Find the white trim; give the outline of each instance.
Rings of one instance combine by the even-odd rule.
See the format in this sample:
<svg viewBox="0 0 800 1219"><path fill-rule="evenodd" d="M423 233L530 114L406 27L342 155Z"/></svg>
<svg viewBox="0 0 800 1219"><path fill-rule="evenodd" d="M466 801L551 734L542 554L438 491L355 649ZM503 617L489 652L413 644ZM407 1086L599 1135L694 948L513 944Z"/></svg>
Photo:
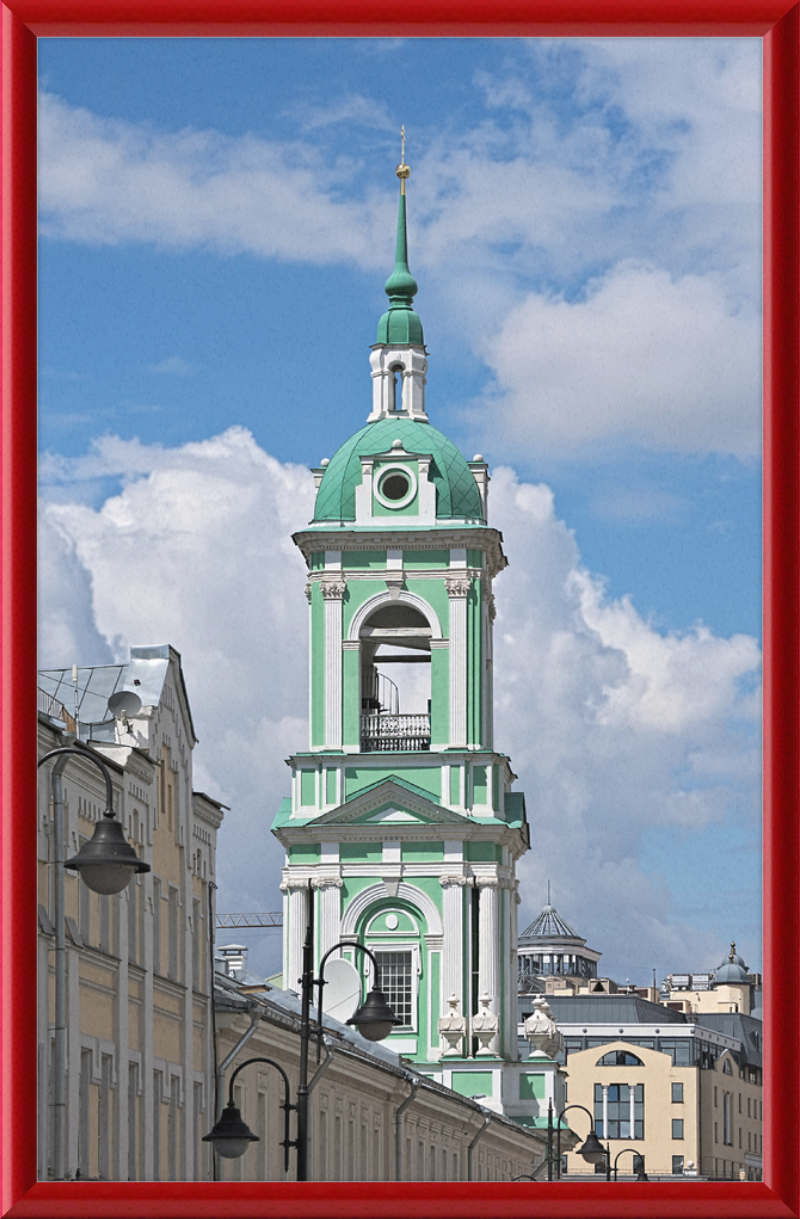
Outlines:
<svg viewBox="0 0 800 1219"><path fill-rule="evenodd" d="M418 595L402 589L393 596L390 591L376 593L362 604L352 618L347 639L354 642L359 641L361 628L366 620L379 606L390 603L396 605L398 601L408 604L417 609L427 620L432 630L432 640L440 640L444 639L438 617L430 604Z"/></svg>
<svg viewBox="0 0 800 1219"><path fill-rule="evenodd" d="M382 881L362 890L354 897L346 908L342 917L341 928L342 937L349 935L355 935L359 919L371 904L380 901L387 904L386 889ZM427 925L428 934L443 935L442 921L438 911L431 898L417 887L401 880L398 887L397 898L409 902L419 910Z"/></svg>
<svg viewBox="0 0 800 1219"><path fill-rule="evenodd" d="M411 465L394 462L381 467L374 485L374 496L383 507L393 510L397 510L406 506L413 500L417 493L418 483L416 474ZM406 492L401 498L394 500L386 498L380 489L387 476L398 470L408 481L409 486Z"/></svg>

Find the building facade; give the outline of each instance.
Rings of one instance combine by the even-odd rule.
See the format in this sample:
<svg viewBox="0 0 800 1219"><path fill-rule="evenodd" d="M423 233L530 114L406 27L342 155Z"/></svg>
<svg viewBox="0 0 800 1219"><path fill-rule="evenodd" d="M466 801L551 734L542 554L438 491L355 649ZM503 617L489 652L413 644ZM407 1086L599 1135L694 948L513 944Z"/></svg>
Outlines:
<svg viewBox="0 0 800 1219"><path fill-rule="evenodd" d="M708 1177L760 1179L762 1166L762 1052L761 1021L737 1011L686 1012L629 992L595 993L591 983L584 994L550 994L546 997L564 1042L560 1057L566 1078L566 1104L583 1105L591 1114L599 1138L610 1147L612 1165L624 1147L639 1155L649 1176L690 1175ZM519 996L520 1040L536 999L530 995ZM571 1175L587 1173L585 1162L573 1152L565 1156L564 1170ZM572 1110L565 1116L577 1134L588 1134L589 1118ZM619 1158L618 1171L628 1176L634 1169L633 1153Z"/></svg>
<svg viewBox="0 0 800 1219"><path fill-rule="evenodd" d="M497 1111L532 1118L541 1098L519 1058L513 1001L517 976L517 859L529 847L524 798L513 790L511 762L494 744L492 709L493 580L506 564L500 533L488 524L488 467L479 455L470 463L428 419L425 389L428 364L421 321L411 306L418 287L407 266L405 167L400 166L401 187L395 268L386 285L389 303L370 354L372 404L366 424L314 471L317 490L313 521L293 538L307 560L310 645L310 742L290 759L293 786L272 827L287 851L284 872L284 986L295 986L312 901L316 960L340 940L362 943L377 955L382 987L401 1021L386 1044L465 1096L480 1091ZM346 949L343 956L363 971L362 955Z"/></svg>
<svg viewBox="0 0 800 1219"><path fill-rule="evenodd" d="M325 1045L318 1068L311 1048L308 1179L323 1181L509 1181L518 1176L545 1175L547 1141L545 1132L530 1130L486 1107L486 1098L470 1099L450 1090L410 1066L385 1044L370 1043L338 1020L324 1018ZM291 1099L295 1098L299 1074L300 1001L294 994L266 986L257 992L217 973L216 1006L219 1062L234 1054L220 1082L220 1097L227 1102L233 1071L250 1058L267 1057L279 1062L288 1073ZM296 1155L291 1150L287 1172L281 1143L284 1137L283 1086L278 1073L267 1064L257 1063L244 1068L233 1081L233 1098L245 1122L258 1139L239 1160L217 1161L219 1180L289 1181L296 1179Z"/></svg>
<svg viewBox="0 0 800 1219"><path fill-rule="evenodd" d="M125 892L101 897L66 870L67 980L67 1040L66 1172L69 1179L132 1180L205 1179L211 1171L211 1156L200 1140L213 1106L212 979L212 891L216 866L216 840L224 807L192 787L192 751L196 741L178 652L167 646L132 648L129 664L47 671L40 673L39 756L71 742L100 757L113 775L114 806L127 838L152 871L134 877ZM51 1173L53 1129L54 948L53 825L50 780L53 762L46 762L39 782L37 819L39 872L38 1003L39 1175L45 1181ZM105 788L99 768L80 757L70 757L63 774L66 851L69 858L90 838L105 809ZM122 693L128 710L109 711L109 698Z"/></svg>

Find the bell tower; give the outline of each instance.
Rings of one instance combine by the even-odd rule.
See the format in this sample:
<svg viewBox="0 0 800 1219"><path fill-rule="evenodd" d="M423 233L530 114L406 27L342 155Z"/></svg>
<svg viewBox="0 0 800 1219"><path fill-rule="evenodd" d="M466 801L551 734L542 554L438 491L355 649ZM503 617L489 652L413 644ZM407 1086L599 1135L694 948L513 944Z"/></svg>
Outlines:
<svg viewBox="0 0 800 1219"><path fill-rule="evenodd" d="M306 560L310 647L310 738L306 749L289 758L293 786L272 827L284 847L284 986L297 987L309 900L315 902L316 959L339 940L358 940L376 954L381 970L380 986L402 1022L384 1043L464 1095L486 1094L485 1104L517 1116L522 1087L505 1076L521 1069L517 1041L517 860L529 845L524 797L514 791L510 760L494 747L492 713L493 580L506 567L501 535L487 523L488 467L480 456L469 462L428 420L425 398L427 357L421 321L412 306L418 287L408 268L405 187L410 172L403 156L397 174L401 181L395 267L384 288L390 301L371 350L372 408L365 425L313 471L316 487L314 518L293 539Z"/></svg>

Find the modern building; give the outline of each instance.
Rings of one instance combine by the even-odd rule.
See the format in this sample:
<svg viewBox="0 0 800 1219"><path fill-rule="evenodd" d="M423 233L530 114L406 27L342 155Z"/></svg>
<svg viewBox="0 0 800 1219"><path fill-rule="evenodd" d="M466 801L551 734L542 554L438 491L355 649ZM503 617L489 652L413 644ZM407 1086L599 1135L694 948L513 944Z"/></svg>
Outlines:
<svg viewBox="0 0 800 1219"><path fill-rule="evenodd" d="M152 870L134 878L124 892L110 897L96 894L74 873L66 872L67 1038L66 1172L68 1179L115 1180L176 1180L209 1178L212 1156L200 1140L213 1106L212 938L217 835L224 808L192 785L192 754L196 741L179 654L171 647L133 647L128 664L45 671L39 674L39 756L70 743L102 759L111 773L115 809L127 839ZM38 1147L40 1179L52 1174L54 995L54 849L50 776L54 762L46 762L39 779L37 825L39 873L38 1006ZM91 836L106 807L104 779L98 767L80 756L70 757L63 772L67 858L72 857Z"/></svg>
<svg viewBox="0 0 800 1219"><path fill-rule="evenodd" d="M426 387L428 360L421 321L412 305L418 287L408 268L405 185L409 170L402 164L395 267L385 286L389 302L370 353L371 405L365 424L315 470L316 496L313 520L293 538L307 560L310 645L310 741L289 759L293 786L272 827L284 847L284 986L293 986L300 973L301 948L313 905L316 962L339 940L367 945L379 959L382 987L401 1021L386 1044L429 1076L465 1095L485 1093L487 1107L531 1122L542 1116L542 1082L519 1057L513 997L517 980L517 861L530 844L523 795L513 791L511 760L494 746L492 703L494 579L506 565L501 536L488 519L489 471L481 455L469 462L429 420ZM365 972L363 956L347 948L343 956Z"/></svg>
<svg viewBox="0 0 800 1219"><path fill-rule="evenodd" d="M509 1181L518 1176L545 1175L547 1148L546 1132L526 1128L486 1106L488 1098L462 1096L418 1071L386 1043L370 1042L332 1016L323 1016L324 1043L318 1067L313 1042L310 1058L309 1179L331 1181ZM277 1070L264 1063L248 1065L232 1081L233 1071L251 1057L268 1057L280 1063L289 1076L289 1100L296 1098L300 1050L300 1000L296 994L258 983L242 968L245 953L231 953L216 978L215 1005L220 1065L230 1059L220 1078L220 1104L228 1099L231 1080L234 1100L245 1122L257 1137L240 1160L217 1161L219 1175L227 1180L287 1181L296 1179L296 1154L291 1150L287 1169L281 1144L284 1137L283 1085Z"/></svg>
<svg viewBox="0 0 800 1219"><path fill-rule="evenodd" d="M713 974L699 1006L687 990L679 1001L653 988L619 988L609 980L588 981L576 990L571 983L546 979L547 1000L564 1043L558 1058L563 1065L567 1104L583 1105L591 1113L598 1136L610 1147L612 1165L624 1147L637 1154L649 1175L691 1175L711 1178L760 1179L762 1164L762 1022L741 1008L750 1008L746 966L728 960ZM520 1045L537 999L535 994L521 993L518 999ZM571 1152L565 1156L564 1169L568 1174L586 1174L586 1163ZM565 1116L578 1134L588 1134L589 1118L572 1111ZM628 1176L634 1169L633 1154L622 1156L617 1169Z"/></svg>

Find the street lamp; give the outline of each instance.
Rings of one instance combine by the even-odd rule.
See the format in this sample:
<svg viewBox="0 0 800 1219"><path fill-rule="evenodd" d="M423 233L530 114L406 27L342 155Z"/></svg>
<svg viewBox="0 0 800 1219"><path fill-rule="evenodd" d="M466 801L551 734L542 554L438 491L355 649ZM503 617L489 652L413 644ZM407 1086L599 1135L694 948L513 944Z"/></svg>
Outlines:
<svg viewBox="0 0 800 1219"><path fill-rule="evenodd" d="M576 1108L585 1112L590 1119L590 1131L585 1142L577 1149L577 1153L583 1157L589 1164L598 1164L605 1156L606 1162L606 1178L610 1181L610 1150L604 1149L595 1131L594 1120L590 1111L583 1106L576 1104L566 1106L558 1115L557 1123L557 1147L558 1179L561 1180L561 1119L568 1110ZM552 1105L548 1112L548 1141L551 1146L552 1116Z"/></svg>
<svg viewBox="0 0 800 1219"><path fill-rule="evenodd" d="M285 1071L279 1064L268 1058L262 1057L253 1057L240 1064L231 1075L229 1086L229 1097L227 1105L210 1133L204 1136L202 1141L210 1141L218 1153L225 1158L237 1158L243 1155L251 1142L259 1141L259 1136L253 1134L242 1118L239 1110L234 1101L233 1085L236 1077L244 1067L257 1063L263 1063L273 1066L281 1075L283 1082L283 1100L281 1107L284 1111L284 1138L281 1144L284 1149L284 1171L289 1172L289 1148L297 1145L297 1141L289 1138L289 1114L298 1107L289 1101L290 1087L288 1077Z"/></svg>
<svg viewBox="0 0 800 1219"><path fill-rule="evenodd" d="M50 759L57 758L50 776L53 799L55 954L55 1032L53 1062L54 1084L54 1124L53 1175L55 1180L63 1180L65 1173L66 1043L66 1014L67 998L65 920L65 866L77 871L89 888L106 895L121 892L128 884L135 873L150 872L150 866L139 859L134 849L127 843L113 808L113 792L110 771L96 754L76 746L63 746L50 751L37 761L37 770ZM107 807L102 821L97 824L91 840L70 860L64 860L63 771L70 756L78 756L98 766L104 776Z"/></svg>
<svg viewBox="0 0 800 1219"><path fill-rule="evenodd" d="M633 1167L636 1172L636 1177L637 1181L646 1181L649 1179L644 1169L643 1161L641 1153L632 1148L623 1148L618 1153L614 1160L613 1170L615 1183L617 1180L617 1162L621 1155L630 1152L634 1157ZM636 1162L638 1157L639 1162L638 1169Z"/></svg>
<svg viewBox="0 0 800 1219"><path fill-rule="evenodd" d="M374 965L377 979L379 966L374 955L361 944L340 941L321 957L319 978L314 978L313 961L313 939L314 923L311 884L308 888L308 913L306 933L303 949L303 969L301 981L301 1012L299 1077L296 1104L289 1105L289 1081L281 1067L267 1059L251 1059L237 1067L231 1078L228 1105L210 1133L202 1140L211 1142L221 1154L229 1158L236 1158L244 1154L249 1143L257 1139L242 1120L238 1108L234 1105L232 1087L235 1076L249 1062L260 1061L269 1062L281 1072L285 1082L284 1103L286 1127L284 1142L285 1160L288 1169L288 1149L291 1145L297 1149L297 1181L308 1181L309 1088L308 1083L308 1055L311 1036L310 1016L313 987L319 987L317 1046L318 1059L322 1035L322 994L325 983L324 966L329 956L341 947L359 950L367 955ZM383 1040L399 1022L382 992L375 985L347 1023L355 1026L364 1038L373 1041ZM289 1110L297 1111L297 1138L291 1142L288 1138Z"/></svg>

